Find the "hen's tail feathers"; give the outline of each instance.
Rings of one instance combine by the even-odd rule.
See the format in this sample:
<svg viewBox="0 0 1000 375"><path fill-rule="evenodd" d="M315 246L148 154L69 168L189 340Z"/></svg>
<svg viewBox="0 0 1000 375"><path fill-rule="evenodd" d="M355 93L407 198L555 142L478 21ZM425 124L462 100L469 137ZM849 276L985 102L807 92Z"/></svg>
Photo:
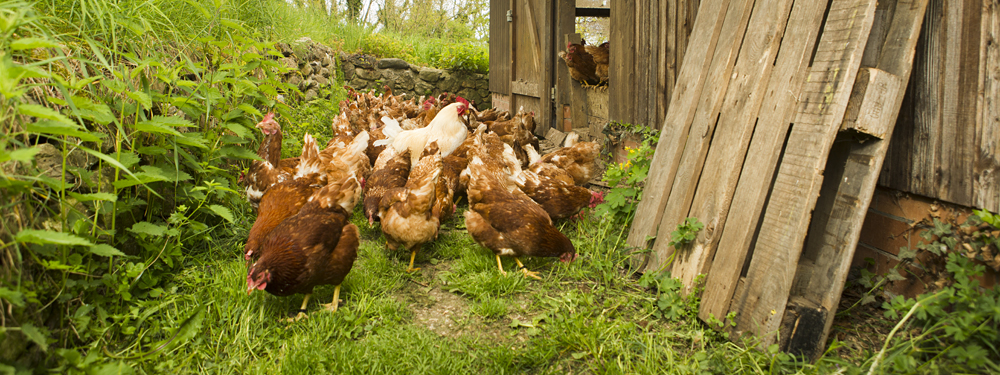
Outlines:
<svg viewBox="0 0 1000 375"><path fill-rule="evenodd" d="M390 145L392 143L402 130L399 124L399 122L394 119L390 118L384 115L381 119L385 125L382 130L386 138L381 140L376 141L372 144L377 147L378 146Z"/></svg>
<svg viewBox="0 0 1000 375"><path fill-rule="evenodd" d="M348 146L351 154L358 154L363 153L367 150L369 142L370 136L367 131L363 131L355 137L350 145Z"/></svg>
<svg viewBox="0 0 1000 375"><path fill-rule="evenodd" d="M310 134L306 133L303 142L303 149L299 164L298 164L294 178L297 179L310 174L319 172L321 163L318 146L314 138Z"/></svg>
<svg viewBox="0 0 1000 375"><path fill-rule="evenodd" d="M536 150L533 145L529 144L528 144L523 147L528 156L529 161L529 165L534 163L541 159L540 155Z"/></svg>
<svg viewBox="0 0 1000 375"><path fill-rule="evenodd" d="M579 134L578 134L574 132L570 132L566 137L564 144L564 147L573 147L578 141L579 143Z"/></svg>
<svg viewBox="0 0 1000 375"><path fill-rule="evenodd" d="M352 212L358 196L357 192L360 190L360 182L354 173L342 180L328 184L317 191L309 198L308 202L315 202L320 208L327 209L335 205L339 205L347 211Z"/></svg>

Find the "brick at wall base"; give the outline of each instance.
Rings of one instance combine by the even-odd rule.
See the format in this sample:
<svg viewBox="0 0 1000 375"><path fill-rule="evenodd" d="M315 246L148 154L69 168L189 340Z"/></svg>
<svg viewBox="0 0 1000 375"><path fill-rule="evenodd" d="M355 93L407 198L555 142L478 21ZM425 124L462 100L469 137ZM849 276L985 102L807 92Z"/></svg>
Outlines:
<svg viewBox="0 0 1000 375"><path fill-rule="evenodd" d="M926 197L912 195L885 188L878 187L874 195L861 230L859 241L851 267L864 267L878 275L884 275L900 262L898 255L901 247L915 248L920 242L926 242L919 234L919 228L914 225L925 219L929 221L936 217L946 221L952 217L958 222L964 222L972 212L972 208L938 202ZM886 289L888 293L914 297L925 291L928 284L934 282L919 264L931 261L928 253L919 255L916 263L899 273L907 279L891 283ZM998 273L988 267L986 273L980 280L980 284L989 287L997 285Z"/></svg>

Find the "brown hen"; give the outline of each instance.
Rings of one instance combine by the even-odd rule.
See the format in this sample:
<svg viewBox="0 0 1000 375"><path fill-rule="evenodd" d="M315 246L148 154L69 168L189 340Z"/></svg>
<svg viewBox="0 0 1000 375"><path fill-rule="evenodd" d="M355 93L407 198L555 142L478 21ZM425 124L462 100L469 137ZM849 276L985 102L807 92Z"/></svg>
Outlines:
<svg viewBox="0 0 1000 375"><path fill-rule="evenodd" d="M306 294L296 320L305 316L304 312L314 287L320 285L335 285L333 301L323 307L336 312L339 301L340 285L351 269L356 258L359 244L359 233L357 227L349 222L350 213L347 208L353 206L356 193L361 188L356 177L350 176L346 179L325 186L312 195L299 212L280 223L262 242L262 255L249 269L247 279L247 294L257 290L264 290L276 296L286 296L298 293Z"/></svg>

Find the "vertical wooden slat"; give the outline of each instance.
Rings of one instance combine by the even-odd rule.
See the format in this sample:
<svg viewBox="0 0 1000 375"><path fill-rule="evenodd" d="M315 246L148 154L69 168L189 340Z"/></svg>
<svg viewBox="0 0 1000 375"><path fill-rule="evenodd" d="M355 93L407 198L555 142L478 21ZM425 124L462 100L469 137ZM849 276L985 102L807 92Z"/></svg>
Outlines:
<svg viewBox="0 0 1000 375"><path fill-rule="evenodd" d="M634 102L636 73L633 66L635 59L634 32L636 27L635 8L638 0L618 0L611 3L611 18L610 23L611 33L609 37L610 58L609 65L609 120L630 123L634 121L633 114Z"/></svg>
<svg viewBox="0 0 1000 375"><path fill-rule="evenodd" d="M656 234L677 169L692 120L695 115L695 109L704 87L707 74L706 66L712 61L729 5L729 0L706 0L700 3L699 15L693 29L699 31L690 35L692 48L684 53L684 64L680 68L656 150L653 157L644 195L637 208L636 217L631 227L627 242L631 246L646 248L649 237ZM647 262L643 259L633 259L632 265L643 266ZM635 257L645 258L644 254Z"/></svg>
<svg viewBox="0 0 1000 375"><path fill-rule="evenodd" d="M979 111L980 117L977 121L976 142L977 160L973 168L973 180L974 206L988 209L994 212L1000 211L1000 152L1000 69L996 68L1000 65L1000 4L994 1L983 1L982 12L981 57L979 91Z"/></svg>
<svg viewBox="0 0 1000 375"><path fill-rule="evenodd" d="M981 66L986 62L983 53L983 17L988 15L981 0L931 0L926 13L923 27L914 62L916 73L911 76L903 106L880 180L880 184L896 189L964 205L976 205L979 185L975 171L983 168L982 145L977 142L982 139L979 128L981 111L978 87L983 79Z"/></svg>
<svg viewBox="0 0 1000 375"><path fill-rule="evenodd" d="M727 314L758 225L781 153L789 126L793 120L797 103L797 95L804 79L819 30L826 2L810 2L796 1L793 6L769 82L758 117L756 125L731 204L721 235L711 271L707 276L698 316L707 321L711 316L720 319Z"/></svg>
<svg viewBox="0 0 1000 375"><path fill-rule="evenodd" d="M746 289L730 309L737 312L736 332L754 332L765 346L773 343L784 314L795 271L790 265L797 264L801 253L810 215L823 180L822 172L836 133L843 118L846 106L873 20L875 0L834 0L831 4L814 59L800 94L801 103L789 137L789 141L773 187L772 197L767 205L760 233L748 271Z"/></svg>
<svg viewBox="0 0 1000 375"><path fill-rule="evenodd" d="M490 40L489 49L490 57L489 86L491 92L508 95L510 94L510 84L511 78L510 71L512 63L511 54L510 34L511 30L510 25L506 20L506 14L510 7L510 0L490 0Z"/></svg>

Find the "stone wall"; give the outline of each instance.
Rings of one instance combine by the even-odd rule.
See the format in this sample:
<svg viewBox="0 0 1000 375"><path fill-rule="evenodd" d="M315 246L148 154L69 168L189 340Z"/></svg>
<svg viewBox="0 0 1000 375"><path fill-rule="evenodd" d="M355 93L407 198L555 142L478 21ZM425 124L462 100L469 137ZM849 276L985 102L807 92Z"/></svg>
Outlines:
<svg viewBox="0 0 1000 375"><path fill-rule="evenodd" d="M418 96L423 95L437 95L444 92L454 93L467 99L481 110L492 107L489 85L488 75L466 72L445 70L419 66L410 64L403 60L394 58L377 59L366 55L349 55L342 52L339 56L341 70L346 84L360 91L373 89L388 85L395 94L407 93Z"/></svg>
<svg viewBox="0 0 1000 375"><path fill-rule="evenodd" d="M315 42L308 38L303 38L289 44L281 43L276 44L276 48L285 56L278 60L280 64L292 70L284 78L286 82L296 85L303 94L306 101L312 100L318 96L320 90L336 82L336 68L334 59L335 53L331 48Z"/></svg>

